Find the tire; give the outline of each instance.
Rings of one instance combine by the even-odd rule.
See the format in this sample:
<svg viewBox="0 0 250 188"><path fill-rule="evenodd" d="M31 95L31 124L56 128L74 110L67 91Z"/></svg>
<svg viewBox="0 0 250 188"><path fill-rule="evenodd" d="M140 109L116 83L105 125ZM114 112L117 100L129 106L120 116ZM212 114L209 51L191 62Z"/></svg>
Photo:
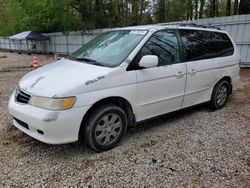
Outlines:
<svg viewBox="0 0 250 188"><path fill-rule="evenodd" d="M112 104L108 105L103 105L97 108L91 115L88 119L84 130L84 140L87 145L88 146L92 149L98 152L109 150L115 147L125 134L127 130L127 125L128 123L126 114L123 109L116 105Z"/></svg>
<svg viewBox="0 0 250 188"><path fill-rule="evenodd" d="M211 98L210 105L212 109L217 110L223 108L226 104L227 103L230 91L230 85L227 81L223 80L220 80L216 85L213 90Z"/></svg>

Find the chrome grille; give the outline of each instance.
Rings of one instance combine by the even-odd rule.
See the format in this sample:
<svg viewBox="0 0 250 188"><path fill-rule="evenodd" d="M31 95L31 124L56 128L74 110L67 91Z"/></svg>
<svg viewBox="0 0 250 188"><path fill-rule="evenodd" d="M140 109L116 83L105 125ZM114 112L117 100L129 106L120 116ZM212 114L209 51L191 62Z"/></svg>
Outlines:
<svg viewBox="0 0 250 188"><path fill-rule="evenodd" d="M28 103L31 96L31 95L23 91L18 88L17 87L16 94L16 101L21 103L26 104Z"/></svg>

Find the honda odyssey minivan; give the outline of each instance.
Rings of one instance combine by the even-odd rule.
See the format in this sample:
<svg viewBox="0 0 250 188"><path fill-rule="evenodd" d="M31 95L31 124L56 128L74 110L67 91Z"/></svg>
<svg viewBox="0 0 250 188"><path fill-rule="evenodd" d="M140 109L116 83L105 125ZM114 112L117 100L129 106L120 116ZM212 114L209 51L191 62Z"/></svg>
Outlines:
<svg viewBox="0 0 250 188"><path fill-rule="evenodd" d="M16 127L33 138L49 144L61 144L75 142L82 138L89 147L97 151L103 151L113 148L121 139L125 135L127 128L135 125L139 122L147 119L209 101L212 108L219 109L225 106L233 87L239 81L239 67L240 57L235 44L227 33L218 29L196 25L169 25L159 24L155 25L130 27L116 29L102 34L86 44L75 52L68 58L64 58L26 74L19 82L9 101L9 112L13 118L13 122Z"/></svg>

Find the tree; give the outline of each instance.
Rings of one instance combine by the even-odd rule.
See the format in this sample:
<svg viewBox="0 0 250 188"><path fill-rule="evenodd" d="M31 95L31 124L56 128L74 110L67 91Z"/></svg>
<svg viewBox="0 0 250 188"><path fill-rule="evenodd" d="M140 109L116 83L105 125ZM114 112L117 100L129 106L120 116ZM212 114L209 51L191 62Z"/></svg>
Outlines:
<svg viewBox="0 0 250 188"><path fill-rule="evenodd" d="M182 20L189 20L219 16L242 14L250 14L250 0L165 0L59 0L0 0L0 35L8 35L27 30L31 30L41 32L55 32L60 31L65 32L75 30L82 30L113 27L120 27L130 25L149 24L153 23L179 21Z"/></svg>
<svg viewBox="0 0 250 188"><path fill-rule="evenodd" d="M164 0L159 0L158 5L158 17L157 21L160 22L164 22L165 21L166 9L166 1Z"/></svg>
<svg viewBox="0 0 250 188"><path fill-rule="evenodd" d="M197 20L198 18L198 4L199 0L195 0L194 3L195 1L195 14L194 19Z"/></svg>
<svg viewBox="0 0 250 188"><path fill-rule="evenodd" d="M231 14L231 0L227 0L226 9L226 16L230 16Z"/></svg>
<svg viewBox="0 0 250 188"><path fill-rule="evenodd" d="M85 1L79 0L71 0L70 3L71 5L80 15L82 22L83 29L87 29L94 28L94 24L95 20L94 18L93 1L91 0L83 0Z"/></svg>
<svg viewBox="0 0 250 188"><path fill-rule="evenodd" d="M0 0L0 32L0 36L7 36L14 33L16 28L15 19L14 14L13 16L14 11L13 10L13 6L11 6L11 2L6 0Z"/></svg>
<svg viewBox="0 0 250 188"><path fill-rule="evenodd" d="M216 0L214 1L215 7L215 13L216 17L219 17L219 7L218 3L219 5L218 0Z"/></svg>
<svg viewBox="0 0 250 188"><path fill-rule="evenodd" d="M192 20L193 18L193 7L192 0L188 0L187 3L188 10L187 13L187 20Z"/></svg>
<svg viewBox="0 0 250 188"><path fill-rule="evenodd" d="M141 3L137 0L132 0L132 16L133 20L132 25L138 25L139 23L139 3Z"/></svg>
<svg viewBox="0 0 250 188"><path fill-rule="evenodd" d="M30 30L40 32L51 32L75 30L79 30L80 28L79 19L79 15L72 9L67 0L61 0L59 4L57 0L42 0L44 1L36 0L9 0L11 1L4 0L0 0L5 2L5 6L4 11L0 11L2 13L5 15L0 17L0 35L9 35L24 31Z"/></svg>
<svg viewBox="0 0 250 188"><path fill-rule="evenodd" d="M103 14L101 10L102 10L102 0L95 0L95 14L96 12L95 19L95 27L97 28L102 26L102 16Z"/></svg>
<svg viewBox="0 0 250 188"><path fill-rule="evenodd" d="M219 16L219 11L218 0L210 0L210 17L212 17Z"/></svg>
<svg viewBox="0 0 250 188"><path fill-rule="evenodd" d="M248 0L240 0L239 10L239 14L250 14L250 1Z"/></svg>
<svg viewBox="0 0 250 188"><path fill-rule="evenodd" d="M200 0L200 5L199 16L200 20L203 16L204 4L205 6L205 0Z"/></svg>
<svg viewBox="0 0 250 188"><path fill-rule="evenodd" d="M238 14L238 10L239 2L238 0L234 0L234 15L237 15Z"/></svg>

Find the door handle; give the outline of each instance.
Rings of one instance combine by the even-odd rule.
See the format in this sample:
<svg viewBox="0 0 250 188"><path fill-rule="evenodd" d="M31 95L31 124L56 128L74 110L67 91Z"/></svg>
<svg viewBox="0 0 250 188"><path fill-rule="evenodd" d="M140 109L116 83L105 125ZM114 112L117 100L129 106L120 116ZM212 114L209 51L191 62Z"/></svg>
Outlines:
<svg viewBox="0 0 250 188"><path fill-rule="evenodd" d="M176 75L177 80L178 79L183 77L184 75L185 74L181 71L179 71Z"/></svg>
<svg viewBox="0 0 250 188"><path fill-rule="evenodd" d="M195 75L197 71L195 69L191 69L191 71L189 73L190 77L191 76Z"/></svg>

